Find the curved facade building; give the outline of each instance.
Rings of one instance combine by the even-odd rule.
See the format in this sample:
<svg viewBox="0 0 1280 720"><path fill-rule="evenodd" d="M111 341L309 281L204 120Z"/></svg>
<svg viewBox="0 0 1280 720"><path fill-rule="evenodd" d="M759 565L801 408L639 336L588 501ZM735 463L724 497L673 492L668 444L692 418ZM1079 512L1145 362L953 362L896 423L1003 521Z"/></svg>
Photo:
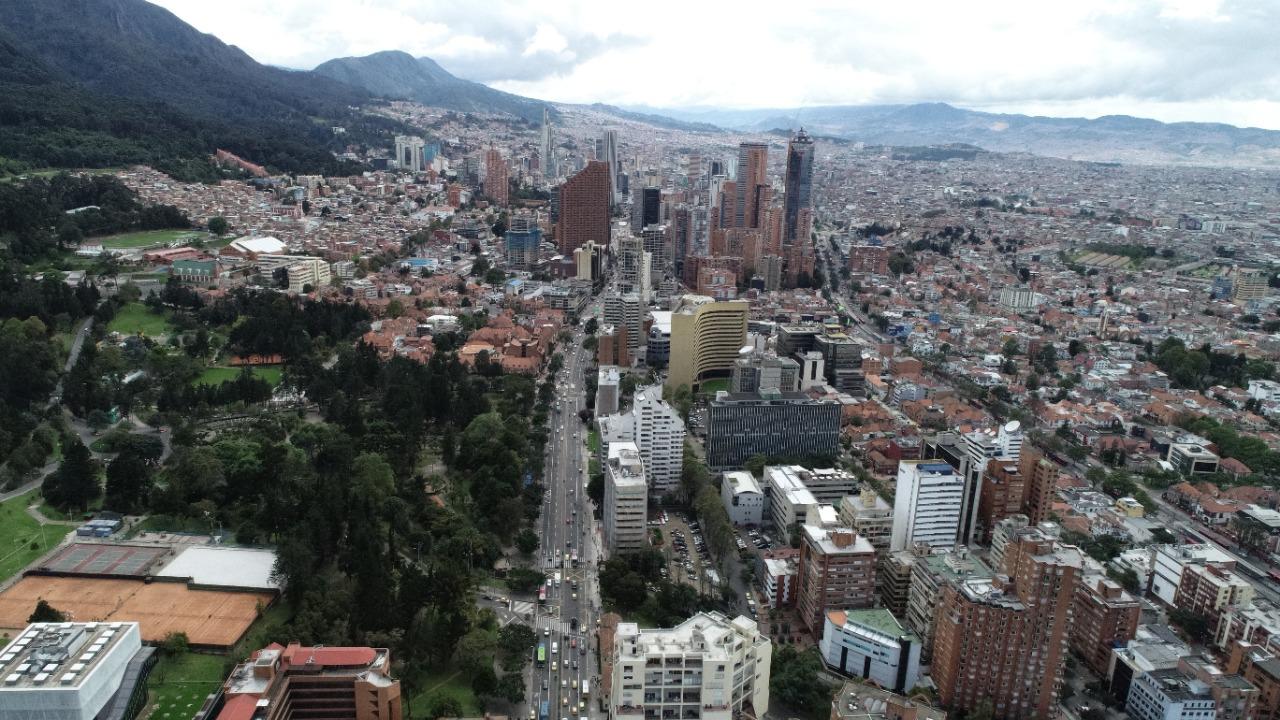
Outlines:
<svg viewBox="0 0 1280 720"><path fill-rule="evenodd" d="M707 296L685 295L671 314L670 369L667 383L672 389L687 384L691 389L707 378L729 376L739 351L746 343L748 305L747 301L717 301Z"/></svg>

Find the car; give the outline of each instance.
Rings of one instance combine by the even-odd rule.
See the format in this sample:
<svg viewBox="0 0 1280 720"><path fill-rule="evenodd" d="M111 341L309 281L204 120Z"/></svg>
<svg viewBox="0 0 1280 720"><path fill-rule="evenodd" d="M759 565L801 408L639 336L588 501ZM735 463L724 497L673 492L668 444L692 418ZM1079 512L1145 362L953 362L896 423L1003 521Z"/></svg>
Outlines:
<svg viewBox="0 0 1280 720"><path fill-rule="evenodd" d="M564 706L568 706L569 699L567 695L562 697L562 705Z"/></svg>
<svg viewBox="0 0 1280 720"><path fill-rule="evenodd" d="M568 688L569 683L567 679L562 679L562 688Z"/></svg>

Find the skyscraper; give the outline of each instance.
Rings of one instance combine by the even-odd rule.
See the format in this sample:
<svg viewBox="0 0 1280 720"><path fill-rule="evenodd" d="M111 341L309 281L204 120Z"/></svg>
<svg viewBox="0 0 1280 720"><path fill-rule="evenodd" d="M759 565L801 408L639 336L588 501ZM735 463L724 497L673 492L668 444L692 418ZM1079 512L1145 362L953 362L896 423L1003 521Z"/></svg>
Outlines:
<svg viewBox="0 0 1280 720"><path fill-rule="evenodd" d="M610 237L609 219L610 193L609 166L600 161L590 161L584 169L564 182L559 189L559 215L556 231L556 238L560 252L568 256L578 247L590 241L607 247Z"/></svg>
<svg viewBox="0 0 1280 720"><path fill-rule="evenodd" d="M485 156L485 194L496 204L501 207L507 206L509 201L509 191L508 170L506 162L498 149L490 147Z"/></svg>
<svg viewBox="0 0 1280 720"><path fill-rule="evenodd" d="M555 179L557 174L555 164L553 131L549 115L549 108L544 106L543 111L539 150L539 161L544 180L549 182Z"/></svg>
<svg viewBox="0 0 1280 720"><path fill-rule="evenodd" d="M616 204L621 201L619 180L620 170L617 143L617 130L610 129L605 131L600 144L600 152L596 158L606 163L609 181L610 204Z"/></svg>
<svg viewBox="0 0 1280 720"><path fill-rule="evenodd" d="M401 168L413 172L421 172L424 167L424 157L425 141L419 136L396 136L394 141L395 145L395 159Z"/></svg>
<svg viewBox="0 0 1280 720"><path fill-rule="evenodd" d="M507 260L509 266L513 268L526 269L535 264L538 259L538 251L541 244L542 235L541 230L538 226L536 217L526 213L513 214L510 218L505 235Z"/></svg>
<svg viewBox="0 0 1280 720"><path fill-rule="evenodd" d="M785 194L784 205L785 209L783 247L788 248L798 241L807 241L808 237L799 237L800 210L811 207L811 199L814 145L802 127L788 145L785 179Z"/></svg>
<svg viewBox="0 0 1280 720"><path fill-rule="evenodd" d="M767 161L768 145L763 143L745 142L740 144L736 180L736 203L734 219L734 227L759 227L760 207L759 200L760 188L767 187Z"/></svg>

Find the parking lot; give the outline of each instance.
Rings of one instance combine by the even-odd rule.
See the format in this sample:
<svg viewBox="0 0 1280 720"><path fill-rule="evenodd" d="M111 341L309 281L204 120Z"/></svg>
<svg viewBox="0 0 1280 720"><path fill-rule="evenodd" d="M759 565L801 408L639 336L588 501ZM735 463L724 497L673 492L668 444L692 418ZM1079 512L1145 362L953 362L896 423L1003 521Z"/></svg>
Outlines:
<svg viewBox="0 0 1280 720"><path fill-rule="evenodd" d="M680 513L672 511L659 511L656 517L650 517L650 527L661 531L664 539L663 551L668 560L667 566L663 568L664 577L700 588L706 580L703 574L704 568L711 565L711 559L696 522Z"/></svg>

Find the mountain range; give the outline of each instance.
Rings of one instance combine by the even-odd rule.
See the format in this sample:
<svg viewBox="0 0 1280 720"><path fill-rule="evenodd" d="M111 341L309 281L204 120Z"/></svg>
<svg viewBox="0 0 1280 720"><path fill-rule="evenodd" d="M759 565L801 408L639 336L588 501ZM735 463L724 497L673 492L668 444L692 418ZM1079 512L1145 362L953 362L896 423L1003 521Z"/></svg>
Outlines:
<svg viewBox="0 0 1280 720"><path fill-rule="evenodd" d="M723 128L759 132L807 127L812 134L880 145L929 145L962 143L1000 152L1014 151L1089 160L1240 165L1280 165L1280 132L1205 123L1163 123L1131 117L1058 118L979 112L941 104L842 106L741 111L553 104L500 91L453 75L432 60L394 51L330 60L309 71L264 66L239 49L194 28L166 10L142 0L3 0L0 4L0 173L13 162L38 167L95 167L149 163L181 179L204 180L220 176L207 158L220 147L277 170L340 173L357 169L333 157L348 146L386 146L389 133L411 131L401 123L352 108L401 98L461 112L502 113L539 123L544 107L608 123L608 118L682 131L716 133ZM341 136L330 131L337 124L347 129Z"/></svg>
<svg viewBox="0 0 1280 720"><path fill-rule="evenodd" d="M631 109L743 131L760 132L804 126L810 133L880 145L914 145L967 144L998 152L1023 152L1082 160L1178 164L1269 165L1280 164L1280 132L1212 123L1168 123L1122 115L1105 116L1094 119L1048 117L974 111L939 102L897 105L831 106L782 109L738 110L679 109L642 107Z"/></svg>

